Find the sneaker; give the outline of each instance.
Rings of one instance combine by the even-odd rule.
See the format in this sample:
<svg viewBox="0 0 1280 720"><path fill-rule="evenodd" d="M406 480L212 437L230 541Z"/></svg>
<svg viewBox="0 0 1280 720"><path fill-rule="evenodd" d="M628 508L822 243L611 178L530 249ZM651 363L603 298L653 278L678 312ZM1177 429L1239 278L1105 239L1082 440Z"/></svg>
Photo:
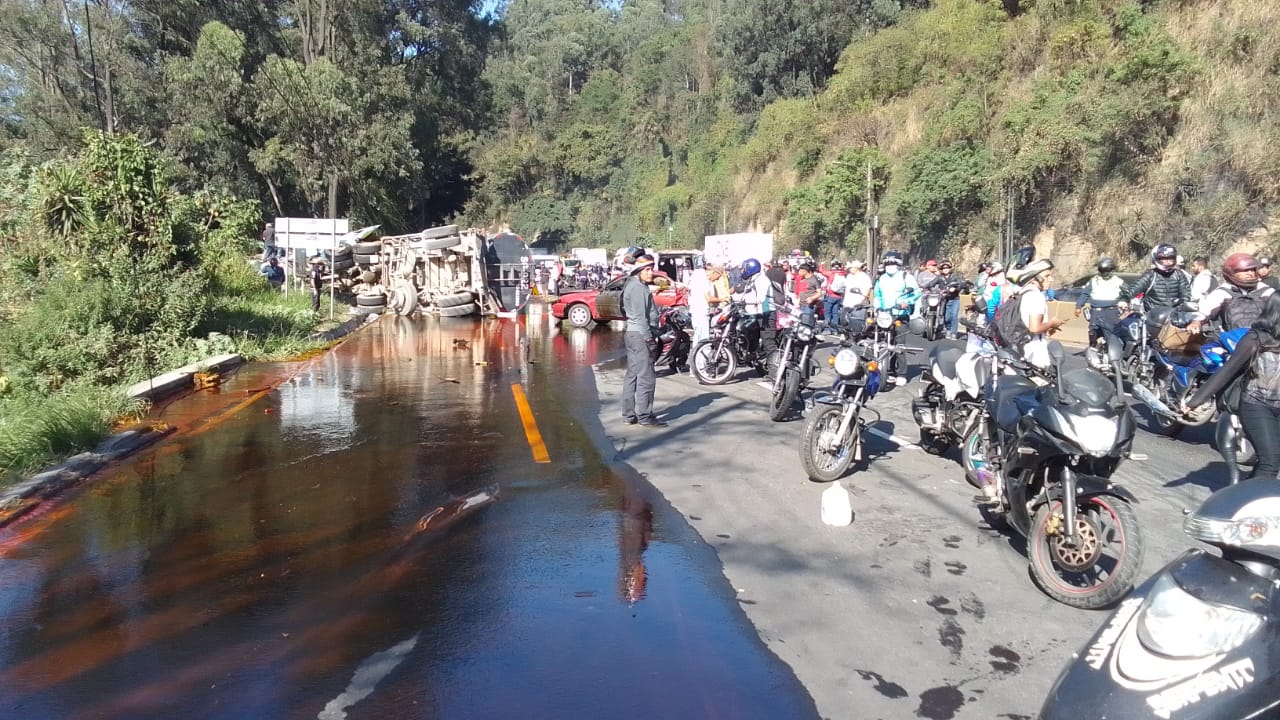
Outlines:
<svg viewBox="0 0 1280 720"><path fill-rule="evenodd" d="M634 425L638 423L638 418L634 417L624 417L623 420L625 424L630 425Z"/></svg>
<svg viewBox="0 0 1280 720"><path fill-rule="evenodd" d="M660 428L668 426L668 423L659 420L655 418L650 418L636 422L637 424L643 427Z"/></svg>

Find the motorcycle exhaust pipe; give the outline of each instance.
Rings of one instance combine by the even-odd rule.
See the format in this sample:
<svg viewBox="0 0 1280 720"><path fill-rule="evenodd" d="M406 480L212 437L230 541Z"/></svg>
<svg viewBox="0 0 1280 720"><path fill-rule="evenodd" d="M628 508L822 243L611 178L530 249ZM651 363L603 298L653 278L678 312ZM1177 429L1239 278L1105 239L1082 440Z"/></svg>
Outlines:
<svg viewBox="0 0 1280 720"><path fill-rule="evenodd" d="M1134 395L1142 402L1154 411L1171 419L1177 420L1181 417L1157 397L1153 391L1140 383L1133 383L1131 387Z"/></svg>

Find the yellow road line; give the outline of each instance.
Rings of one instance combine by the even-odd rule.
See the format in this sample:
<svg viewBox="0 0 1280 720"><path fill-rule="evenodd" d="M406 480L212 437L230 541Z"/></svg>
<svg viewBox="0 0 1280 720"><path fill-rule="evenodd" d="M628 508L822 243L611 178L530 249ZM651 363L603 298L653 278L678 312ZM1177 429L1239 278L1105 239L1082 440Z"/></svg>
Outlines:
<svg viewBox="0 0 1280 720"><path fill-rule="evenodd" d="M525 393L520 384L512 384L513 395L520 414L524 430L532 452L534 461L538 463L550 463L550 458L542 437L537 426Z"/></svg>

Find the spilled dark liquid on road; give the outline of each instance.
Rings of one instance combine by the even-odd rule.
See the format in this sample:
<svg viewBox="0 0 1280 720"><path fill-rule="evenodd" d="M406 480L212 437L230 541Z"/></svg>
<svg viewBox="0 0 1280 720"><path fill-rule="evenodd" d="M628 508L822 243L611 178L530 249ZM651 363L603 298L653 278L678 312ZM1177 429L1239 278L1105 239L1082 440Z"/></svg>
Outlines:
<svg viewBox="0 0 1280 720"><path fill-rule="evenodd" d="M591 366L619 354L619 334L605 329L561 334L540 322L385 319L327 354L301 363L249 367L219 387L157 409L156 415L180 428L172 439L101 477L51 510L0 534L0 717L43 718L656 718L813 718L813 703L787 668L767 651L739 610L712 551L645 482L604 454ZM513 398L513 384L524 390L552 461L536 464Z"/></svg>

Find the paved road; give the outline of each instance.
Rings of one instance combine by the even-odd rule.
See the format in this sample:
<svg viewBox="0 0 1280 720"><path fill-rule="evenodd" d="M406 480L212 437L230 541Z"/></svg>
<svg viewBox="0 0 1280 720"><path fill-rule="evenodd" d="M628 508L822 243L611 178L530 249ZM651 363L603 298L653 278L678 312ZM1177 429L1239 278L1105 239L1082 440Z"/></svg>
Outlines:
<svg viewBox="0 0 1280 720"><path fill-rule="evenodd" d="M286 719L401 718L480 720L491 718L816 718L814 703L791 671L760 642L724 579L714 553L651 486L605 453L592 365L596 346L609 347L608 333L582 347L538 334L531 350L513 323L384 319L324 356L300 364L252 366L234 376L216 393L201 393L156 411L179 431L54 507L0 534L0 717L33 720L80 718Z"/></svg>
<svg viewBox="0 0 1280 720"><path fill-rule="evenodd" d="M1038 591L1029 578L1021 541L984 526L955 458L932 457L909 444L918 438L909 405L916 383L879 395L871 406L881 416L868 443L868 457L840 482L852 492L856 519L850 527L832 529L820 521L820 495L826 486L808 480L797 459L803 420L771 424L765 410L770 391L749 371L721 387L704 387L688 376L660 378L657 406L671 426L658 432L626 426L620 420L618 397L624 371L620 360L596 362L602 423L619 457L645 475L715 549L741 604L769 647L791 667L813 696L822 717L861 720L875 718L1034 718L1057 672L1106 616L1060 605ZM1121 480L1143 500L1136 509L1146 542L1144 578L1192 543L1180 533L1182 508L1193 507L1225 481L1219 457L1208 445L1209 432L1198 429L1176 440L1141 432L1134 449L1151 459L1124 465ZM613 332L602 328L593 334L565 328L571 342L599 344Z"/></svg>

